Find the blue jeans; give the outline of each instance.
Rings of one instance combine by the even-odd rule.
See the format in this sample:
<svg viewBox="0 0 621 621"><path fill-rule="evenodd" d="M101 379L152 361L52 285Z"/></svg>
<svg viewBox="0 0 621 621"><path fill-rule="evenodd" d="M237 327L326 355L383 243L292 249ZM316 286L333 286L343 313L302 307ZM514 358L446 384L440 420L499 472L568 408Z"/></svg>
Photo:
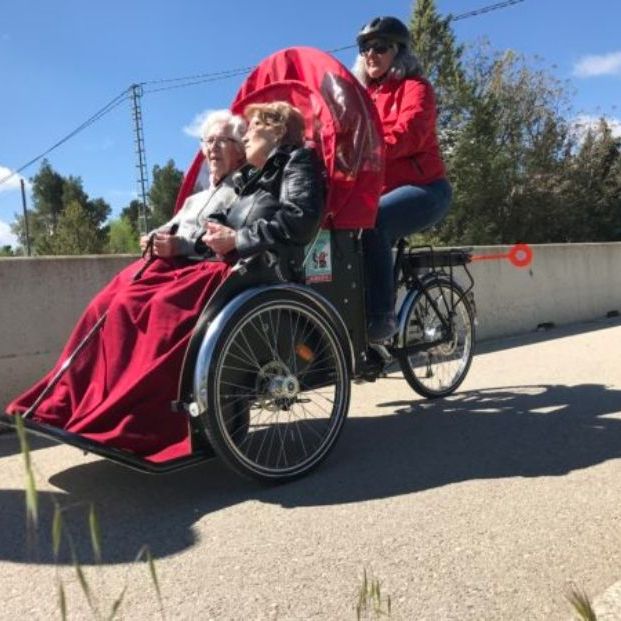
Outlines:
<svg viewBox="0 0 621 621"><path fill-rule="evenodd" d="M363 244L366 284L367 321L381 320L394 311L395 297L393 274L393 246L399 238L418 232L439 222L447 213L452 195L452 189L447 180L442 179L425 186L402 186L391 191L381 197L375 228L363 231Z"/></svg>

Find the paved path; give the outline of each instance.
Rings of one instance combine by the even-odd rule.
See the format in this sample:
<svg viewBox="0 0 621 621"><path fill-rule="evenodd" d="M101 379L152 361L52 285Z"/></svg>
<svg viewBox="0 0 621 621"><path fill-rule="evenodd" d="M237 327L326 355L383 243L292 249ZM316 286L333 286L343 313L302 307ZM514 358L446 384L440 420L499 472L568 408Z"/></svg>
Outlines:
<svg viewBox="0 0 621 621"><path fill-rule="evenodd" d="M100 606L109 605L125 583L129 584L123 609L125 619L156 619L158 610L146 567L128 565L143 543L155 552L167 619L355 619L354 609L364 567L381 581L382 592L391 595L394 619L460 620L503 619L568 619L571 611L563 596L570 582L601 598L608 615L601 619L621 619L621 587L615 585L621 574L621 323L608 321L529 337L484 344L460 393L448 401L431 403L416 398L398 376L355 388L350 419L333 455L318 471L303 480L280 488L259 488L236 477L217 462L173 475L154 477L138 474L70 448L35 441L32 456L38 474L42 511L38 542L28 554L24 534L22 465L14 436L0 434L0 548L1 618L59 619L55 596L57 578L66 585L70 619L88 618L75 575L63 553L59 570L54 567L49 537L52 495L63 505L96 503L104 535L104 560L101 568L91 567L85 516L76 508L66 514Z"/></svg>

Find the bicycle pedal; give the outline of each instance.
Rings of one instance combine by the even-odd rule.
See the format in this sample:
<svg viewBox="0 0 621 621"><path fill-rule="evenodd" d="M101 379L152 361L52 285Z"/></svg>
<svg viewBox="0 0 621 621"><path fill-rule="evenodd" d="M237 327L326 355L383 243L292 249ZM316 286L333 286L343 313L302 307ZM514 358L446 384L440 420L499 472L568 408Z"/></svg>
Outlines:
<svg viewBox="0 0 621 621"><path fill-rule="evenodd" d="M392 361L392 356L385 345L382 344L370 343L368 347L378 355L382 362L387 363Z"/></svg>

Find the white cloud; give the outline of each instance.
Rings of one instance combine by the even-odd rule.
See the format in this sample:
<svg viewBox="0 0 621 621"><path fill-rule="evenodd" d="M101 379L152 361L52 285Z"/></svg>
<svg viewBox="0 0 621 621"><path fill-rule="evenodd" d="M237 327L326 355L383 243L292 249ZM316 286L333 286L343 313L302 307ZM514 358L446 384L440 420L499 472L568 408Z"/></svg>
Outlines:
<svg viewBox="0 0 621 621"><path fill-rule="evenodd" d="M196 138L200 138L200 130L203 123L206 119L214 110L212 109L207 109L202 112L196 115L191 122L187 125L183 127L183 132L187 135Z"/></svg>
<svg viewBox="0 0 621 621"><path fill-rule="evenodd" d="M0 220L0 246L10 245L14 247L18 245L18 240L16 236L12 233L10 229L10 225Z"/></svg>
<svg viewBox="0 0 621 621"><path fill-rule="evenodd" d="M0 192L12 191L20 188L20 183L21 175L16 174L3 183L0 183ZM0 165L0 181L5 178L9 176L13 171L6 167ZM26 188L29 189L30 185L28 181L24 178L26 182Z"/></svg>
<svg viewBox="0 0 621 621"><path fill-rule="evenodd" d="M590 55L582 57L574 66L574 75L581 77L589 77L605 75L621 75L621 51L600 55Z"/></svg>
<svg viewBox="0 0 621 621"><path fill-rule="evenodd" d="M611 130L613 136L617 138L621 138L621 119L610 117L590 115L578 115L572 122L571 124L575 137L580 144L584 139L589 129L596 132L603 117Z"/></svg>

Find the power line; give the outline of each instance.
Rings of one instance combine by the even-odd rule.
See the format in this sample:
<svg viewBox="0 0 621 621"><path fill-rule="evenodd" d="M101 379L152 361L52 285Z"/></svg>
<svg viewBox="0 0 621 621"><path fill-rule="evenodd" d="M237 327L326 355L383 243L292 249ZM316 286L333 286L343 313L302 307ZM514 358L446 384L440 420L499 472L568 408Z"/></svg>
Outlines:
<svg viewBox="0 0 621 621"><path fill-rule="evenodd" d="M174 78L168 78L145 81L140 83L141 86L164 83L189 81L187 84L180 84L175 86L146 90L145 93L150 93L155 92L199 84L212 81L216 81L248 73L254 69L254 66L247 66L225 70ZM474 17L524 2L526 0L507 0L489 5L467 12L453 16L449 14L451 21L457 21ZM357 44L353 44L325 50L328 53L335 53L351 49L356 48Z"/></svg>
<svg viewBox="0 0 621 621"><path fill-rule="evenodd" d="M204 73L181 77L152 80L145 81L140 83L141 87L146 85L190 80L198 80L204 78L209 78L217 76L222 76L223 78L230 77L228 74L232 72L250 72L254 67L251 66L247 67L229 70L225 70L217 72Z"/></svg>
<svg viewBox="0 0 621 621"><path fill-rule="evenodd" d="M44 157L76 135L100 119L129 98L128 93L129 89L126 89L81 124L46 150L4 177L0 179L0 185L1 185Z"/></svg>
<svg viewBox="0 0 621 621"><path fill-rule="evenodd" d="M155 84L165 84L173 82L181 82L178 84L145 90L143 94L148 94L192 86L204 83L218 81L235 77L249 73L255 67L241 67L232 69L174 78L166 78L140 82L140 86ZM30 166L38 161L110 112L119 105L130 98L129 93L132 87L130 86L123 91L97 112L68 134L46 150L4 177L0 179L0 186ZM453 16L448 14L452 22L470 18L515 5L523 2L526 0L507 0L500 2ZM354 44L326 50L330 53L336 53L358 47Z"/></svg>
<svg viewBox="0 0 621 621"><path fill-rule="evenodd" d="M506 0L506 1L486 6L464 13L455 16L451 16L451 21L457 21L473 17L501 9L524 2L524 0Z"/></svg>
<svg viewBox="0 0 621 621"><path fill-rule="evenodd" d="M450 14L448 16L451 22L462 20L477 16L524 2L526 0L508 0L489 5L467 12L459 14L454 16ZM349 45L327 50L328 53L334 53L355 48L358 46L356 44Z"/></svg>
<svg viewBox="0 0 621 621"><path fill-rule="evenodd" d="M180 84L144 90L144 94L148 94L153 93L187 87L199 84L218 81L247 74L255 67L251 67L249 68L244 68L234 69L227 71L219 72L216 74L211 74L215 77L205 77L202 79L191 81ZM166 81L146 82L141 84L157 83L174 81L175 79L164 80ZM204 74L206 76L210 76L210 74ZM182 78L176 79L181 80Z"/></svg>

